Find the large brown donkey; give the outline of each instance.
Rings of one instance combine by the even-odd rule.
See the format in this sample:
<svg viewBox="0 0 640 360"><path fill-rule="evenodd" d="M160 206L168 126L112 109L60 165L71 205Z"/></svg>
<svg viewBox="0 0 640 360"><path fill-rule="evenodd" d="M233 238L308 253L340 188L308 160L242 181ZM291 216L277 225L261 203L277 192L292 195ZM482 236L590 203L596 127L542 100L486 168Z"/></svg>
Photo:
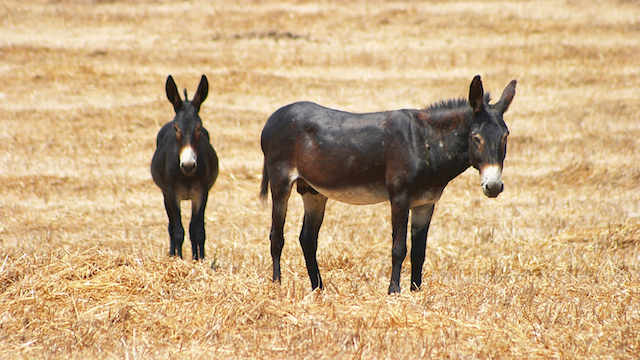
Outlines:
<svg viewBox="0 0 640 360"><path fill-rule="evenodd" d="M265 199L270 185L272 200L271 252L273 263L273 281L281 281L280 259L284 243L283 230L289 197L294 183L302 197L304 205L304 217L300 239L312 288L323 287L316 257L318 233L323 220L326 202L328 198L352 204L371 204L387 201L391 202L392 238L392 271L388 293L399 292L401 268L407 252L407 225L411 211L411 290L418 290L421 285L428 229L435 206L447 184L470 166L478 169L484 194L489 197L497 197L503 189L501 175L506 152L508 131L503 118L515 94L516 80L509 83L498 102L490 106L489 95L485 96L479 75L471 82L468 101L462 99L442 101L422 110L401 110L361 114L355 114L329 109L310 102L299 102L280 108L266 122L261 139L264 161L261 197Z"/></svg>
<svg viewBox="0 0 640 360"><path fill-rule="evenodd" d="M198 113L208 93L208 79L203 75L197 91L191 101L187 100L187 91L182 101L173 78L169 74L166 84L166 94L176 113L174 119L163 126L157 135L157 147L151 163L151 173L154 181L162 191L166 210L169 220L170 254L182 257L182 246L185 234L181 219L181 200L191 200L192 214L189 230L193 259L197 260L205 258L205 232L204 215L209 191L218 176L218 158L210 142L209 134L203 126Z"/></svg>

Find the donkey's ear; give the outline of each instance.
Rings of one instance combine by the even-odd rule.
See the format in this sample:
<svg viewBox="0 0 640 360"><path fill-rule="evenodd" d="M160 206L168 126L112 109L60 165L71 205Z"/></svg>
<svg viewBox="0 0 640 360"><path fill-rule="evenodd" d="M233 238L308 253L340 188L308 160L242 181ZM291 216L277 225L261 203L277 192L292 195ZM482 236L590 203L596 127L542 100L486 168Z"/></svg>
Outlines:
<svg viewBox="0 0 640 360"><path fill-rule="evenodd" d="M205 75L202 75L201 81L199 85L198 89L192 100L192 103L199 111L201 103L205 100L208 94L208 81Z"/></svg>
<svg viewBox="0 0 640 360"><path fill-rule="evenodd" d="M476 114L484 110L484 105L483 101L484 93L482 84L480 76L476 75L473 80L470 86L469 99L469 103L475 114Z"/></svg>
<svg viewBox="0 0 640 360"><path fill-rule="evenodd" d="M169 75L167 79L166 86L166 92L168 100L173 104L175 110L177 111L182 104L182 101L178 92L177 87L171 75Z"/></svg>
<svg viewBox="0 0 640 360"><path fill-rule="evenodd" d="M499 108L502 113L506 112L515 95L515 91L517 80L512 80L505 88L501 97L499 101L494 105Z"/></svg>

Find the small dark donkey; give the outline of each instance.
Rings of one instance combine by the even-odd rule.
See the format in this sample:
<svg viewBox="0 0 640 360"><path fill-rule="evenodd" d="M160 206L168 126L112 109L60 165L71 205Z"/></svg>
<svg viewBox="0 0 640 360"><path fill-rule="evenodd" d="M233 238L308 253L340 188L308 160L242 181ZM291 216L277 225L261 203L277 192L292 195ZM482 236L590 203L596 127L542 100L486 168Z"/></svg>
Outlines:
<svg viewBox="0 0 640 360"><path fill-rule="evenodd" d="M157 148L151 163L151 173L154 181L162 191L167 214L169 218L170 254L182 257L182 246L184 239L184 230L181 219L181 201L191 199L192 214L189 232L192 248L193 260L203 259L205 255L204 245L205 241L205 232L204 215L209 191L218 176L218 159L216 153L210 143L209 134L203 126L198 113L208 93L208 79L203 75L197 91L191 102L187 98L187 93L185 88L185 101L181 99L173 78L169 74L166 84L166 93L176 112L174 119L162 127L157 136Z"/></svg>
<svg viewBox="0 0 640 360"><path fill-rule="evenodd" d="M362 114L354 114L330 109L308 102L290 104L276 111L266 122L261 139L264 161L261 197L266 200L269 183L272 196L272 223L270 236L273 265L273 281L281 282L280 260L284 243L283 230L289 197L294 182L304 202L304 217L300 239L312 288L323 287L316 257L318 233L323 220L326 202L328 198L352 204L369 204L390 201L392 224L392 269L389 293L399 292L401 268L407 252L407 225L411 211L411 290L420 290L428 230L434 209L447 183L471 166L479 170L482 188L487 197L496 197L504 190L501 176L506 150L508 131L503 118L515 94L516 80L508 84L497 104L489 105L489 95L485 96L480 77L476 76L470 85L469 100L454 100L442 101L422 110L402 110Z"/></svg>

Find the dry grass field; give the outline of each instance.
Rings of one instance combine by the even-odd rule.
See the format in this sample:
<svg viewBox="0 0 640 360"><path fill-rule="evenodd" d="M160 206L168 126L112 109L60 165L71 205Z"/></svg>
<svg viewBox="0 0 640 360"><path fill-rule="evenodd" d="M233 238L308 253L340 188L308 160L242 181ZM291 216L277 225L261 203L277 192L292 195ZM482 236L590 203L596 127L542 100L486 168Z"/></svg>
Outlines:
<svg viewBox="0 0 640 360"><path fill-rule="evenodd" d="M640 3L636 1L349 1L4 0L0 5L0 359L68 358L139 359L250 359L349 359L478 358L639 359L640 353ZM289 206L281 285L272 285L269 247L270 205L263 206L258 199L262 163L259 136L267 117L281 106L302 99L353 112L422 107L440 99L467 97L472 77L481 74L485 88L498 96L510 80L518 79L517 94L505 118L511 133L504 173L505 191L495 200L483 196L476 170L470 169L450 183L436 209L428 240L422 292L409 292L409 259L404 262L401 295L387 296L391 264L390 205L352 206L330 201L320 236L318 258L326 289L312 292L298 240L302 216L301 198L294 192ZM211 89L200 114L220 158L221 173L210 194L206 217L206 261L192 262L189 239L184 240L185 260L168 257L167 221L161 195L148 173L158 129L174 115L163 89L168 74L193 95L202 73L208 76Z"/></svg>

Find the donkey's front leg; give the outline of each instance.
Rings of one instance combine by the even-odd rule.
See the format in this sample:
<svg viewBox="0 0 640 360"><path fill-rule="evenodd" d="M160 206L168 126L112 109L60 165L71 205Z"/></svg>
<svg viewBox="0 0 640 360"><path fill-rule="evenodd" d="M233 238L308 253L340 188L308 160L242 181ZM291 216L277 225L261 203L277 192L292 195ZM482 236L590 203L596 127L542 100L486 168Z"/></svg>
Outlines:
<svg viewBox="0 0 640 360"><path fill-rule="evenodd" d="M208 191L203 191L203 195L198 198L192 199L192 216L189 230L192 247L192 255L194 260L202 260L205 256L205 250L204 248L206 235L205 230L204 216L208 197Z"/></svg>
<svg viewBox="0 0 640 360"><path fill-rule="evenodd" d="M425 253L427 241L427 235L434 208L434 204L428 204L411 209L411 237L412 241L411 256L411 290L414 291L420 290L422 279L422 271L425 258Z"/></svg>
<svg viewBox="0 0 640 360"><path fill-rule="evenodd" d="M392 251L392 271L390 284L388 293L400 293L400 279L402 264L406 256L407 250L406 243L408 218L409 212L409 203L407 199L401 198L391 200L392 224L392 236L393 240Z"/></svg>
<svg viewBox="0 0 640 360"><path fill-rule="evenodd" d="M170 255L174 256L176 255L182 258L182 246L184 239L184 229L181 220L181 213L180 204L173 193L163 193L164 197L165 208L169 219L168 231L170 236Z"/></svg>

